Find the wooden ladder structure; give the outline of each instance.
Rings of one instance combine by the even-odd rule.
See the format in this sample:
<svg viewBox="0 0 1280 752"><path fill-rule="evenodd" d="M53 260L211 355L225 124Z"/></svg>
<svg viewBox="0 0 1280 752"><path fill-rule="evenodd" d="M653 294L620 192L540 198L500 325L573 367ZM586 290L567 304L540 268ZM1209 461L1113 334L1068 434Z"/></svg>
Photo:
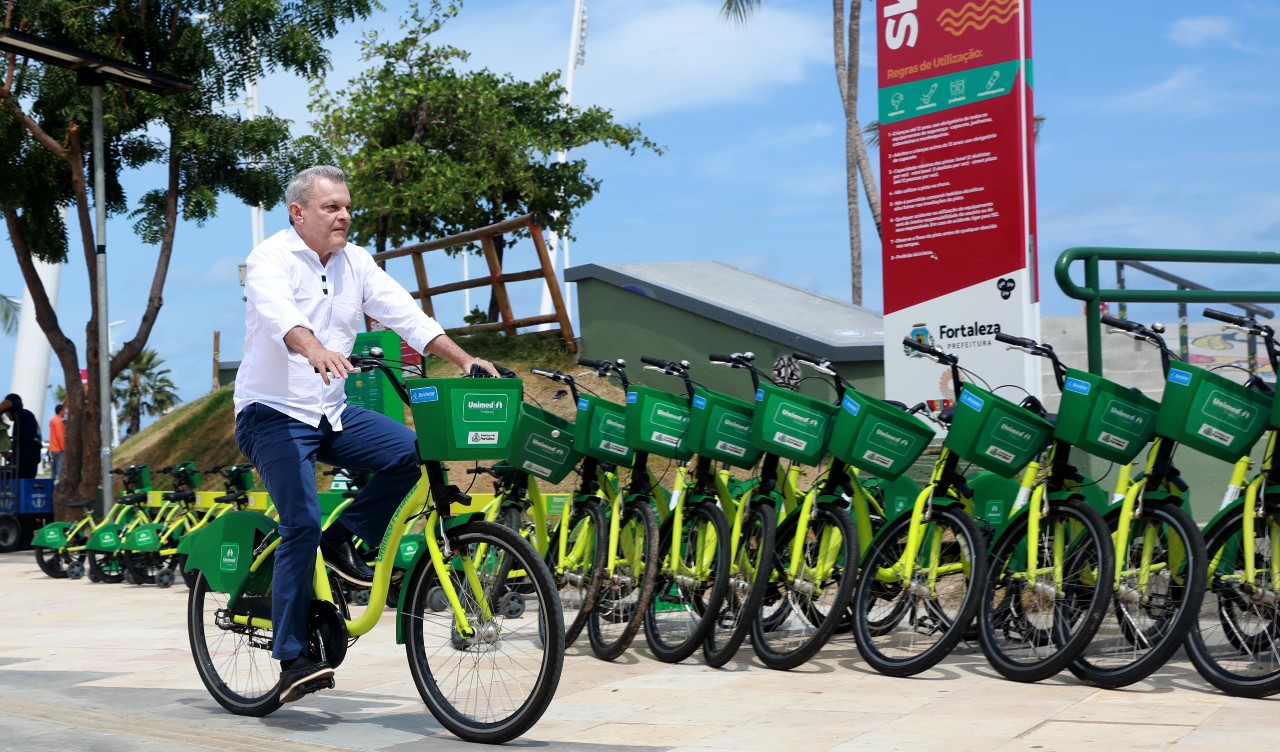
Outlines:
<svg viewBox="0 0 1280 752"><path fill-rule="evenodd" d="M410 295L421 303L423 311L434 318L433 296L489 286L498 305L500 321L455 327L445 330L450 336L500 330L510 337L518 336L520 329L546 324L559 324L559 330L536 332L539 336L560 336L571 353L577 349L570 319L548 253L539 216L534 212L481 228L434 240L374 254L373 258L381 264L391 259L409 256L413 262L417 285L417 291L410 290ZM428 285L424 255L428 252L453 248L480 242L489 271L489 275L436 286ZM492 237L527 228L537 254L538 267L523 271L505 271L497 255ZM507 284L542 278L550 292L555 313L518 317L514 316L507 290ZM504 254L509 262L514 246L507 246Z"/></svg>

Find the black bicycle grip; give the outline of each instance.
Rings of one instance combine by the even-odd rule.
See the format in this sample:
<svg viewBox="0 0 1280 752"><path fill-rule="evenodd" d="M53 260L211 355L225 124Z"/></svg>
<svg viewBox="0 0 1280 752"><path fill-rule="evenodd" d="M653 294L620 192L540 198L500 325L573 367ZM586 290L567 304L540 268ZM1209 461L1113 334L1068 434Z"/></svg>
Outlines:
<svg viewBox="0 0 1280 752"><path fill-rule="evenodd" d="M736 362L734 357L732 355L728 355L717 353L712 353L708 355L709 362L716 363L732 364Z"/></svg>
<svg viewBox="0 0 1280 752"><path fill-rule="evenodd" d="M662 359L646 355L641 355L640 360L644 364L660 368L668 369L674 367L672 361Z"/></svg>
<svg viewBox="0 0 1280 752"><path fill-rule="evenodd" d="M1248 318L1209 308L1205 308L1203 312L1205 317L1225 323L1243 327L1248 327L1250 323Z"/></svg>
<svg viewBox="0 0 1280 752"><path fill-rule="evenodd" d="M1129 332L1134 332L1141 328L1141 324L1137 322L1125 320L1113 317L1109 315L1103 314L1100 319L1101 323L1107 326Z"/></svg>
<svg viewBox="0 0 1280 752"><path fill-rule="evenodd" d="M578 365L590 368L600 369L605 368L610 365L608 361L580 357L578 360Z"/></svg>
<svg viewBox="0 0 1280 752"><path fill-rule="evenodd" d="M794 351L791 356L796 360L814 365L819 365L823 364L824 360L815 356L799 351Z"/></svg>
<svg viewBox="0 0 1280 752"><path fill-rule="evenodd" d="M1036 347L1036 343L1031 339L1015 336L1001 332L994 335L995 340L1002 343L1013 346L1026 348L1030 349Z"/></svg>
<svg viewBox="0 0 1280 752"><path fill-rule="evenodd" d="M902 341L904 345L912 349L927 355L935 355L936 353L935 349L916 340L910 337L904 337Z"/></svg>

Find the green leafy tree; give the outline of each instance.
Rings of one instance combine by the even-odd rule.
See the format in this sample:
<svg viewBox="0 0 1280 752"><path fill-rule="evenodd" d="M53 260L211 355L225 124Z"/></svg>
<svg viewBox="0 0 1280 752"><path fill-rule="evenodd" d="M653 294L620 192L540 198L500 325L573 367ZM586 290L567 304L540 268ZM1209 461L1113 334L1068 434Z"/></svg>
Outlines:
<svg viewBox="0 0 1280 752"><path fill-rule="evenodd" d="M0 331L6 334L13 334L16 330L18 322L20 310L20 305L17 300L4 295L0 295Z"/></svg>
<svg viewBox="0 0 1280 752"><path fill-rule="evenodd" d="M859 306L862 301L862 267L861 220L859 211L858 182L862 182L877 233L881 233L881 203L877 184L862 131L857 117L860 31L862 8L861 0L850 0L847 15L844 0L832 0L833 14L833 37L835 72L845 120L847 208L849 231L852 280L852 302ZM721 13L727 18L744 23L764 0L724 0Z"/></svg>
<svg viewBox="0 0 1280 752"><path fill-rule="evenodd" d="M165 361L152 349L144 348L139 354L116 379L113 391L121 426L126 436L132 436L140 430L142 416L159 417L182 402L175 392L176 388L169 376L170 370L162 367Z"/></svg>
<svg viewBox="0 0 1280 752"><path fill-rule="evenodd" d="M588 174L586 161L580 158L558 163L553 154L593 144L620 147L633 154L639 147L662 151L636 128L615 124L609 111L596 107L580 109L565 105L556 71L527 82L486 70L464 72L457 67L469 57L465 50L429 43L429 38L458 8L434 3L424 12L415 4L401 24L402 39L388 42L371 33L362 40L362 60L373 65L341 87L318 79L312 91L319 151L330 150L347 175L356 203L352 224L353 239L380 252L410 242L462 232L530 212L538 212L548 228L570 238L572 219L599 189L600 181ZM494 243L500 259L507 240L497 236Z"/></svg>
<svg viewBox="0 0 1280 752"><path fill-rule="evenodd" d="M108 0L6 0L4 26L187 79L195 84L194 91L167 99L108 83L103 96L107 185L103 199L110 216L128 214L139 237L156 247L155 258L137 262L137 270L154 269L139 327L108 364L112 379L143 351L159 312L179 219L201 223L217 213L219 197L228 193L246 203L272 205L280 200L284 182L307 154L293 151L287 122L270 114L252 121L217 106L240 96L247 80L267 71L285 70L309 77L319 76L329 63L326 41L334 37L341 22L369 15L377 0L315 0L281 3L258 0L150 0L144 4ZM66 434L65 475L54 504L62 516L69 500L92 495L100 474L98 380L91 379L87 391L80 388L81 355L70 328L56 316L32 260L62 263L74 246L86 260L92 315L85 326L84 363L90 373L98 373L98 330L94 231L89 176L92 122L89 87L77 85L75 73L9 53L0 57L0 208L39 323L62 367L71 417ZM157 185L136 197L126 196L119 178L123 173L149 168ZM76 213L80 231L70 246L60 206Z"/></svg>

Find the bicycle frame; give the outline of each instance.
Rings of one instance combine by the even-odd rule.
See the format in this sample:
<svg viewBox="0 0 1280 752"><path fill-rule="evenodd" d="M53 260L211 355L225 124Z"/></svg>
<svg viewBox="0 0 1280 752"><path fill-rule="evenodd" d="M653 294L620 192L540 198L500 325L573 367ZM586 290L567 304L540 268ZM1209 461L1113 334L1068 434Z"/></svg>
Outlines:
<svg viewBox="0 0 1280 752"><path fill-rule="evenodd" d="M428 554L427 564L419 560L414 566L432 565L456 621L455 628L464 638L475 635L475 628L462 605L446 557L453 554L446 543L442 546L444 534L440 512L433 504L431 470L424 465L418 482L400 504L379 547L370 597L370 603L384 603L389 593L396 551L402 538L427 508L432 507L426 518L426 529L432 532L424 537ZM476 593L483 619L493 619L473 558L469 556L459 556L467 584ZM348 636L358 637L370 632L379 621L383 612L382 608L367 608L358 618L345 620ZM322 557L317 551L314 578L315 599L330 603L337 603ZM249 570L251 574L259 571L270 559L281 540L277 537L261 551L257 552ZM264 629L272 629L270 619L238 615L232 618L237 624ZM245 577L238 591L230 594L229 605L233 606L252 577ZM397 643L403 643L403 637L397 626ZM397 617L403 612L403 601L397 609Z"/></svg>
<svg viewBox="0 0 1280 752"><path fill-rule="evenodd" d="M881 569L874 574L880 582L910 582L915 573L915 563L928 535L929 553L928 575L926 581L931 594L935 594L938 577L957 571L968 571L968 563L941 565L941 536L931 535L928 526L932 508L937 492L941 490L942 496L962 505L967 513L972 514L972 499L960 494L955 487L956 469L959 458L944 446L934 466L929 483L918 495L914 504L904 552L894 567Z"/></svg>

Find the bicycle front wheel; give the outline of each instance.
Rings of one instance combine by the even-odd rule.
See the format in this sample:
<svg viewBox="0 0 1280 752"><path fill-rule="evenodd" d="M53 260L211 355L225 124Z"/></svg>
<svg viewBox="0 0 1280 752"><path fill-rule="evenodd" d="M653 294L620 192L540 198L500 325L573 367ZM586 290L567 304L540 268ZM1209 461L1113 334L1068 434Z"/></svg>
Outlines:
<svg viewBox="0 0 1280 752"><path fill-rule="evenodd" d="M646 611L653 596L660 568L657 518L652 508L642 500L624 503L613 558L613 572L609 574L607 560L602 585L587 621L588 637L593 651L598 658L609 661L616 659L628 648L642 625Z"/></svg>
<svg viewBox="0 0 1280 752"><path fill-rule="evenodd" d="M1105 688L1119 688L1138 682L1155 672L1177 651L1196 617L1206 589L1207 565L1204 541L1190 516L1177 505L1149 501L1144 507L1142 517L1131 520L1128 539L1116 545L1116 564L1119 582L1112 599L1112 607L1092 641L1068 668L1085 684ZM1115 531L1118 512L1107 515L1109 529Z"/></svg>
<svg viewBox="0 0 1280 752"><path fill-rule="evenodd" d="M64 555L57 549L41 547L36 547L34 553L39 568L48 576L54 578L66 578L67 574L64 562Z"/></svg>
<svg viewBox="0 0 1280 752"><path fill-rule="evenodd" d="M906 557L912 515L903 514L878 534L865 557L852 603L856 647L864 660L878 672L892 676L912 676L937 665L958 643L975 617L981 585L986 576L987 560L980 531L973 519L955 506L933 507L931 518L919 532L920 542L916 556L909 562Z"/></svg>
<svg viewBox="0 0 1280 752"><path fill-rule="evenodd" d="M440 582L435 568L426 558L416 569L405 586L405 610L400 617L411 674L419 692L431 713L445 728L466 741L497 744L519 737L540 719L550 702L560 679L564 656L564 624L558 594L550 573L532 546L515 532L495 522L473 521L448 532L454 555L448 562L460 605L467 618L468 629L460 629L451 606L440 612L431 609L431 591ZM507 577L508 572L523 570L518 589Z"/></svg>
<svg viewBox="0 0 1280 752"><path fill-rule="evenodd" d="M550 537L547 559L557 585L565 624L565 647L572 645L586 625L589 613L593 609L603 581L607 534L603 512L595 499L573 503L571 513L560 523L568 525L564 557L560 557L559 536L562 531L557 527Z"/></svg>
<svg viewBox="0 0 1280 752"><path fill-rule="evenodd" d="M211 590L203 574L199 572L189 594L187 620L189 640L198 674L213 698L224 708L233 714L257 717L268 715L280 707L278 688L279 664L271 657L272 631L234 623L232 614L227 606L228 594ZM271 598L264 592L248 592L240 598L238 612L269 620L271 613Z"/></svg>
<svg viewBox="0 0 1280 752"><path fill-rule="evenodd" d="M662 529L659 558L662 569L655 593L645 614L644 625L646 640L655 657L665 662L676 663L692 655L702 644L715 619L728 587L730 542L727 522L722 511L711 502L685 505L682 530L674 531L671 524ZM671 564L671 551L675 541L679 541L681 555L675 564Z"/></svg>
<svg viewBox="0 0 1280 752"><path fill-rule="evenodd" d="M758 657L769 669L788 670L799 666L814 656L825 644L845 616L856 580L858 549L856 529L847 510L825 505L816 508L799 545L799 561L796 557L795 540L799 527L793 519L778 531L772 559L772 573L759 615L752 621L752 645Z"/></svg>
<svg viewBox="0 0 1280 752"><path fill-rule="evenodd" d="M1215 687L1232 696L1259 698L1280 693L1280 616L1273 594L1279 584L1274 577L1276 564L1274 545L1280 540L1280 519L1270 514L1254 519L1253 550L1254 579L1249 581L1245 568L1247 554L1244 547L1243 514L1253 512L1242 507L1206 532L1206 551L1210 558L1209 583L1196 620L1187 635L1187 651L1198 672Z"/></svg>
<svg viewBox="0 0 1280 752"><path fill-rule="evenodd" d="M1081 652L1097 631L1111 600L1115 561L1113 544L1102 516L1085 503L1073 500L1053 503L1048 513L1040 519L1036 540L1029 539L1029 515L1021 515L1007 529L993 547L979 609L979 636L983 650L994 669L1008 679L1024 682L1039 681L1058 673ZM1037 552L1035 569L1030 568L1029 550Z"/></svg>
<svg viewBox="0 0 1280 752"><path fill-rule="evenodd" d="M738 541L732 552L729 586L716 616L714 625L704 640L704 656L709 666L720 667L732 660L748 634L762 602L772 569L770 565L776 534L776 511L770 504L752 504L745 509Z"/></svg>

